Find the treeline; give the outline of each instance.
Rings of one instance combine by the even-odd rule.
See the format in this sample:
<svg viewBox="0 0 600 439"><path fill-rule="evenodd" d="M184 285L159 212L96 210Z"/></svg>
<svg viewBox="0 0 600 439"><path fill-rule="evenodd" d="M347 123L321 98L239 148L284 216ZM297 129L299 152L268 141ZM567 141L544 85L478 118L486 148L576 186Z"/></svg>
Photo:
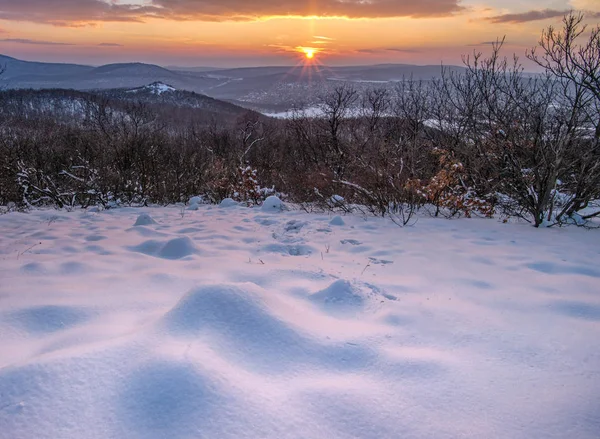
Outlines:
<svg viewBox="0 0 600 439"><path fill-rule="evenodd" d="M257 204L274 189L294 202L345 209L361 206L374 214L388 216L400 223L407 223L414 212L425 206L437 215L491 215L495 213L523 218L535 225L573 223L582 224L600 213L586 209L591 201L600 199L600 27L585 35L582 15L566 15L562 28L544 31L538 47L526 56L543 68L543 74L529 76L516 61L500 57L501 41L494 45L490 58L477 54L465 59L465 73L442 70L440 78L429 82L402 81L393 89L375 89L359 93L349 85L342 85L320 99L318 118L298 112L288 120L272 120L250 113L234 121L200 120L191 115L179 123L158 107L139 102L115 102L102 96L87 93L44 111L38 105L18 104L6 97L0 109L0 205L26 207L45 204L60 207L184 202L197 194L214 203L228 197Z"/></svg>

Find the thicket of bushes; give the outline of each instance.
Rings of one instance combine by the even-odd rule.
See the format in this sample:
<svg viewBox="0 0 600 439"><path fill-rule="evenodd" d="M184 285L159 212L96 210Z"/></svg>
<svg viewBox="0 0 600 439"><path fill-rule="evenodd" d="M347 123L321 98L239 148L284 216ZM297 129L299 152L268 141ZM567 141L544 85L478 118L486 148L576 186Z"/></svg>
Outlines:
<svg viewBox="0 0 600 439"><path fill-rule="evenodd" d="M592 200L600 199L600 27L584 39L581 14L565 16L562 30L550 28L543 33L539 46L527 56L545 70L540 76L524 73L517 60L510 61L500 57L501 42L497 43L488 59L479 54L465 58L465 73L443 71L440 78L430 82L402 81L394 90L375 89L362 94L345 84L321 99L322 118L307 117L300 111L287 121L263 119L252 113L233 124L168 124L155 109L141 103L115 103L95 94L81 94L68 105L45 112L13 97L0 105L0 205L26 206L47 204L59 207L182 202L199 193L214 202L229 196L256 204L274 188L297 203L315 203L342 208L358 204L376 215L387 215L404 224L419 207L433 206L433 215L492 215L496 212L526 219L536 226L544 224L584 223L599 212L581 213Z"/></svg>

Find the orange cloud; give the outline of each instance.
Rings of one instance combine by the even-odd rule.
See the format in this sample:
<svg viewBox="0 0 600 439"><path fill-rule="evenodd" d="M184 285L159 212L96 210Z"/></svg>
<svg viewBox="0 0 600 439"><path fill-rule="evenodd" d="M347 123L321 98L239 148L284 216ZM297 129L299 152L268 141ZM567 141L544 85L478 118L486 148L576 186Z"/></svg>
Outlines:
<svg viewBox="0 0 600 439"><path fill-rule="evenodd" d="M59 26L84 25L95 22L110 21L125 21L142 22L150 18L159 18L180 20L229 21L246 21L276 17L335 17L358 18L408 17L429 17L448 16L463 10L458 0L423 0L416 2L401 0L312 0L306 1L284 0L150 0L142 5L128 2L133 0L0 0L0 19L54 24Z"/></svg>

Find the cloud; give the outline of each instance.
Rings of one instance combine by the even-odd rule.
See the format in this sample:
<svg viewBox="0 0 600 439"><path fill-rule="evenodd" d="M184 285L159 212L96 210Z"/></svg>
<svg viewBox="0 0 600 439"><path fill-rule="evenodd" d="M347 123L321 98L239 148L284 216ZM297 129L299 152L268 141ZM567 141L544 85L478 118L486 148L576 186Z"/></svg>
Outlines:
<svg viewBox="0 0 600 439"><path fill-rule="evenodd" d="M459 0L421 0L417 2L402 0L326 0L312 1L278 0L147 0L142 4L136 0L0 0L0 19L8 20L37 22L68 26L75 26L104 21L125 21L142 22L153 17L180 20L224 21L229 20L239 21L261 19L277 16L308 16L331 17L366 18L401 17L425 17L448 16L463 10Z"/></svg>
<svg viewBox="0 0 600 439"><path fill-rule="evenodd" d="M374 18L408 16L413 17L446 16L463 10L459 4L459 0L424 0L417 2L402 0L325 0L313 1L283 0L221 0L217 2L213 0L153 0L153 4L171 12L176 16L194 18L200 18L205 17L217 19L252 19L273 16L306 16L364 18Z"/></svg>
<svg viewBox="0 0 600 439"><path fill-rule="evenodd" d="M600 12L600 2L597 0L570 0L570 4L574 9L583 11Z"/></svg>
<svg viewBox="0 0 600 439"><path fill-rule="evenodd" d="M488 20L494 23L521 23L534 21L564 16L570 12L567 10L561 10L545 9L543 10L533 10L526 12L500 15L488 18Z"/></svg>
<svg viewBox="0 0 600 439"><path fill-rule="evenodd" d="M373 48L359 49L356 51L360 53L373 54L379 54L387 52L408 53L420 53L421 51L417 49L404 48L392 47L386 48Z"/></svg>
<svg viewBox="0 0 600 439"><path fill-rule="evenodd" d="M420 50L415 49L403 48L389 47L391 48L386 48L383 50L389 51L407 53L420 53Z"/></svg>
<svg viewBox="0 0 600 439"><path fill-rule="evenodd" d="M486 45L492 45L501 43L501 41L485 41L487 42L483 42L471 44L466 45L469 47L474 47ZM508 44L505 40L504 43L506 45Z"/></svg>
<svg viewBox="0 0 600 439"><path fill-rule="evenodd" d="M47 41L16 38L7 38L5 39L0 39L0 42L16 43L20 44L37 45L42 45L63 46L72 46L75 44L67 43Z"/></svg>
<svg viewBox="0 0 600 439"><path fill-rule="evenodd" d="M312 37L316 40L311 41L311 44L324 45L332 44L335 40L335 39L323 36L314 36Z"/></svg>
<svg viewBox="0 0 600 439"><path fill-rule="evenodd" d="M119 3L115 1L92 0L0 0L0 19L16 21L26 21L52 24L62 26L81 25L101 21L141 21L145 18L161 15L161 8L154 6L144 6Z"/></svg>
<svg viewBox="0 0 600 439"><path fill-rule="evenodd" d="M522 13L506 14L488 18L488 20L494 23L523 23L527 22L559 17L569 14L572 10L559 10L545 9L543 10L534 10ZM582 10L586 18L591 19L600 18L600 12L596 12L588 10Z"/></svg>
<svg viewBox="0 0 600 439"><path fill-rule="evenodd" d="M123 47L123 45L122 44L114 43L101 43L97 45L103 47Z"/></svg>
<svg viewBox="0 0 600 439"><path fill-rule="evenodd" d="M273 52L278 53L284 53L297 52L297 48L288 45L278 44L268 44L264 47L266 47L270 48Z"/></svg>

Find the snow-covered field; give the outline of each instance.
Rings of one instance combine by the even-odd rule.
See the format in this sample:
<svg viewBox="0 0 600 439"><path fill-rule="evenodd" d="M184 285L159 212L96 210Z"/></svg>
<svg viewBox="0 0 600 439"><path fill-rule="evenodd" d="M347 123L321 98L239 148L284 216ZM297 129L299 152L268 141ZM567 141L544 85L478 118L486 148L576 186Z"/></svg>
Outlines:
<svg viewBox="0 0 600 439"><path fill-rule="evenodd" d="M311 106L306 108L298 110L292 109L286 111L278 112L264 112L263 114L267 116L279 119L291 119L295 117L299 117L318 118L323 116L323 110L316 106Z"/></svg>
<svg viewBox="0 0 600 439"><path fill-rule="evenodd" d="M172 438L415 438L598 439L600 427L600 232L573 228L536 230L532 226L479 219L452 220L421 218L414 227L400 228L384 219L269 211L255 208L203 206L182 216L178 208L118 209L95 213L44 211L0 215L0 439ZM134 227L140 212L148 212L156 223L144 218Z"/></svg>

